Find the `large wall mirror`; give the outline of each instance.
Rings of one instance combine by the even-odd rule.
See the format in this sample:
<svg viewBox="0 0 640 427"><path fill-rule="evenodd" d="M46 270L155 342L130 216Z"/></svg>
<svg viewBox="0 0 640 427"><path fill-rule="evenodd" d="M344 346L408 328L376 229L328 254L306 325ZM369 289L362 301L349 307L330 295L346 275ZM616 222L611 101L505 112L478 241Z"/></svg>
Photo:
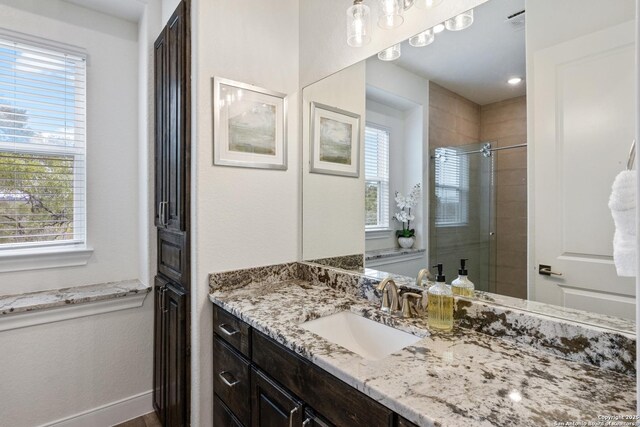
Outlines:
<svg viewBox="0 0 640 427"><path fill-rule="evenodd" d="M414 277L421 268L443 263L448 283L457 277L460 259L467 259L467 268L477 290L534 310L537 302L632 320L635 315L635 279L618 276L613 260L614 223L608 205L613 179L627 167L630 147L635 137L635 1L627 0L604 3L593 0L489 0L473 10L473 24L463 30L433 28L397 46L400 56L392 61L383 53L351 66L303 89L303 259L365 272L373 270ZM412 239L398 239L398 231L408 227L395 218L411 219Z"/></svg>

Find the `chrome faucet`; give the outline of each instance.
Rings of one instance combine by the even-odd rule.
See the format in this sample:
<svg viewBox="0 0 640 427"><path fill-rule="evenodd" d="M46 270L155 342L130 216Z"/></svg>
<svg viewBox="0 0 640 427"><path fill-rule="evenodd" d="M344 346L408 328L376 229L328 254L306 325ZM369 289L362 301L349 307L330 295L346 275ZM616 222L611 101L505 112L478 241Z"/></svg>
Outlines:
<svg viewBox="0 0 640 427"><path fill-rule="evenodd" d="M428 282L431 275L429 270L426 268L422 268L419 272L416 279L416 284L418 287L422 287L422 282L425 277L426 277Z"/></svg>
<svg viewBox="0 0 640 427"><path fill-rule="evenodd" d="M400 310L399 303L399 297L398 288L393 279L387 277L381 282L377 285L376 290L382 293L382 298L381 311L386 312L392 314ZM391 293L391 301L389 301L389 293Z"/></svg>

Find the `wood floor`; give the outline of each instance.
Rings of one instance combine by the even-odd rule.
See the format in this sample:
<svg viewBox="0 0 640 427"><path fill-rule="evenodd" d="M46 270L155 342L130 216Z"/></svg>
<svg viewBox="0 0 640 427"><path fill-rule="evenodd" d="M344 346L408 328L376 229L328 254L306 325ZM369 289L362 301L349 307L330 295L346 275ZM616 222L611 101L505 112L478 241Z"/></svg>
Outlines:
<svg viewBox="0 0 640 427"><path fill-rule="evenodd" d="M125 422L112 427L162 427L162 425L154 412L147 414L142 416Z"/></svg>

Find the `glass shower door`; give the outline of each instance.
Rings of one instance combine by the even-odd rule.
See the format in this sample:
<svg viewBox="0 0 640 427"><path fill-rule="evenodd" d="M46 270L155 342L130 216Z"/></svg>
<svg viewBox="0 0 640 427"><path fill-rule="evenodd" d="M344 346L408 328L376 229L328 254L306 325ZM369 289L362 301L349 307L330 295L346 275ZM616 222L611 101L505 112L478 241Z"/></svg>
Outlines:
<svg viewBox="0 0 640 427"><path fill-rule="evenodd" d="M429 201L430 210L429 229L429 246L430 266L442 262L448 284L457 277L461 258L468 259L467 264L470 280L474 282L476 290L495 292L495 232L495 220L492 215L495 204L495 197L493 189L494 173L494 160L492 156L487 157L479 152L484 143L476 143L462 146L452 146L436 148L431 150Z"/></svg>

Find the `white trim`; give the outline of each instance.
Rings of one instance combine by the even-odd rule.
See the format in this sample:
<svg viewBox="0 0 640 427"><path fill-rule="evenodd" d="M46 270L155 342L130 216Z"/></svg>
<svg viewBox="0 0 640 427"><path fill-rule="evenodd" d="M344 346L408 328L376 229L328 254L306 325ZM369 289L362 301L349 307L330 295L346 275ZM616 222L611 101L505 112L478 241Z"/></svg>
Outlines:
<svg viewBox="0 0 640 427"><path fill-rule="evenodd" d="M153 412L152 401L152 390L145 392L103 405L53 422L43 424L38 427L98 427L115 425L149 413Z"/></svg>
<svg viewBox="0 0 640 427"><path fill-rule="evenodd" d="M50 323L100 314L132 308L141 307L149 292L142 292L138 293L101 301L65 305L49 309L26 312L22 312L0 316L0 332L3 331Z"/></svg>
<svg viewBox="0 0 640 427"><path fill-rule="evenodd" d="M365 264L367 268L385 265L398 263L411 260L417 260L425 258L425 251L420 252L407 254L402 254L390 256L374 259L369 260L365 260Z"/></svg>
<svg viewBox="0 0 640 427"><path fill-rule="evenodd" d="M396 230L393 229L371 229L369 230L365 229L365 236L366 240L377 239L383 239L388 238L392 235L390 234Z"/></svg>
<svg viewBox="0 0 640 427"><path fill-rule="evenodd" d="M0 272L6 272L30 270L86 265L93 252L93 248L81 247L66 248L58 246L54 248L43 248L6 250L0 251Z"/></svg>

